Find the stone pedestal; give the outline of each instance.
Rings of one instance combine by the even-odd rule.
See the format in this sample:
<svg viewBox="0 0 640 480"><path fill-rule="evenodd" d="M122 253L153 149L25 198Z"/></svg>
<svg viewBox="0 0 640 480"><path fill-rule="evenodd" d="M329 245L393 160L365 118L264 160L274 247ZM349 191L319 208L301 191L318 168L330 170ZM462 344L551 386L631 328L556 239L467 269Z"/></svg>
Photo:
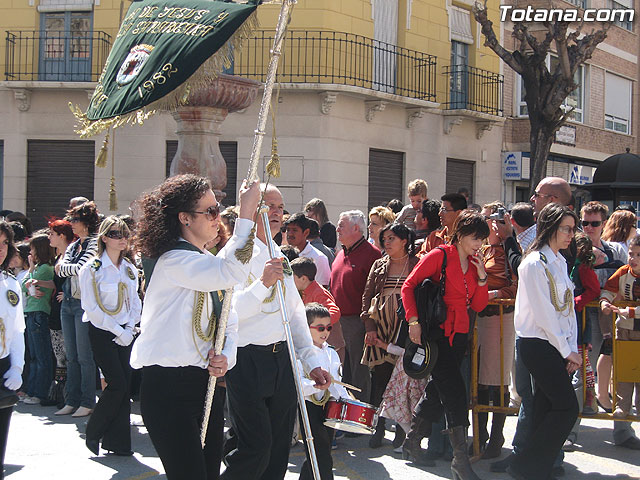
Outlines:
<svg viewBox="0 0 640 480"><path fill-rule="evenodd" d="M216 197L220 202L225 196L223 191L227 184L226 164L218 146L222 124L229 113L247 108L255 99L261 82L231 75L221 74L211 85L190 94L187 106L180 107L172 114L177 123L178 147L171 164L170 175L189 173L204 176L210 179Z"/></svg>

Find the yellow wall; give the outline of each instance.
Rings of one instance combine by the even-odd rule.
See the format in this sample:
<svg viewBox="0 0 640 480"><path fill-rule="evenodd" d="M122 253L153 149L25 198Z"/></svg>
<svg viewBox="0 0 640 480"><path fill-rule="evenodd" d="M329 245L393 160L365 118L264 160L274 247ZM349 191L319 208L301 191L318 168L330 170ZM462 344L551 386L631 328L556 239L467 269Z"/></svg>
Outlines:
<svg viewBox="0 0 640 480"><path fill-rule="evenodd" d="M437 101L442 102L446 101L448 82L443 74L443 68L449 64L451 47L449 39L448 15L445 2L441 0L413 0L410 28L406 29L407 0L399 0L398 11L398 46L408 49L437 56L436 84L437 88ZM372 17L370 0L299 0L293 11L292 19L289 28L301 32L315 30L345 32L372 38L374 29ZM5 67L5 30L39 30L40 16L35 6L29 6L29 0L3 0L0 4L0 42L0 67ZM94 30L106 32L114 38L117 31L121 5L126 13L130 0L101 0L99 5L94 8ZM485 46L469 45L469 65L498 73L500 65L498 57ZM260 6L258 10L261 28L268 30L274 28L280 8L278 4ZM489 0L490 16L499 35L499 19L498 0ZM466 0L453 0L453 5L467 9L471 8ZM471 31L477 42L477 26L472 17ZM1 80L4 80L4 68L0 68ZM337 73L345 73L344 69Z"/></svg>

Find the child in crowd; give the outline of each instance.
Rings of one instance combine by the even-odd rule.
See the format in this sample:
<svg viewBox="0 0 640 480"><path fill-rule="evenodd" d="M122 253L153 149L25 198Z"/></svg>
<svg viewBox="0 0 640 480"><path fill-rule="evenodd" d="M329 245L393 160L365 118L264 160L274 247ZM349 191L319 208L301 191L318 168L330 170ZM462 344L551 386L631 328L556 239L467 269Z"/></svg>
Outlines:
<svg viewBox="0 0 640 480"><path fill-rule="evenodd" d="M319 390L314 387L314 381L306 377L301 363L298 359L298 367L302 379L302 387L306 400L306 406L314 442L321 480L333 480L333 462L331 454L331 446L334 430L324 425L325 416L324 407L330 398L349 398L349 394L343 386L332 383L328 390ZM321 367L330 373L335 380L341 380L340 373L341 362L336 352L326 342L332 327L329 310L318 303L309 303L305 308L310 331L314 346L319 350L322 361ZM313 478L308 452L305 450L307 457L302 467L300 480L309 480Z"/></svg>
<svg viewBox="0 0 640 480"><path fill-rule="evenodd" d="M28 257L29 267L28 272L21 282L23 294L25 299L24 308L28 349L29 365L29 372L26 387L26 396L23 401L28 404L39 404L47 399L50 385L53 378L53 354L49 329L49 315L51 311L51 299L53 288L54 269L52 265L53 253L47 235L36 235L29 241L30 253Z"/></svg>
<svg viewBox="0 0 640 480"><path fill-rule="evenodd" d="M28 273L29 267L28 257L30 253L30 247L28 243L23 243L16 245L16 252L10 261L8 267L11 273L15 276L20 284Z"/></svg>
<svg viewBox="0 0 640 480"><path fill-rule="evenodd" d="M619 317L616 323L616 340L625 340L640 341L640 308L632 307L619 308L611 304L616 300L631 301L640 301L640 235L633 237L630 243L628 264L621 267L611 276L603 288L600 297L600 305L604 314L616 313ZM630 414L634 384L630 382L618 382L616 390L617 394L617 403L613 416L617 418L625 418ZM636 395L636 403L640 394L640 383L635 383ZM639 405L635 404L637 410Z"/></svg>
<svg viewBox="0 0 640 480"><path fill-rule="evenodd" d="M345 348L345 344L341 326L339 322L341 315L340 310L330 292L315 281L315 276L317 271L317 267L312 259L303 257L295 258L291 263L295 284L305 305L314 302L321 304L329 311L333 328L327 341L337 352L342 363L344 360Z"/></svg>
<svg viewBox="0 0 640 480"><path fill-rule="evenodd" d="M428 199L428 187L427 182L421 179L415 179L409 183L407 188L410 204L404 206L396 218L396 223L402 223L412 230L416 230L415 221L416 214L421 210L422 202Z"/></svg>
<svg viewBox="0 0 640 480"><path fill-rule="evenodd" d="M575 264L569 276L575 285L574 296L576 315L578 326L578 353L582 356L585 346L590 350L591 332L590 317L585 318L586 322L583 329L583 317L582 312L586 305L600 296L600 285L593 267L595 259L592 242L587 234L579 232L575 237L577 252ZM586 371L586 393L582 413L589 415L598 413L598 406L596 401L595 384L595 378L589 356L585 356L586 360L584 367ZM582 382L582 373L581 369L574 373L574 386L576 381ZM581 394L581 390L577 391Z"/></svg>

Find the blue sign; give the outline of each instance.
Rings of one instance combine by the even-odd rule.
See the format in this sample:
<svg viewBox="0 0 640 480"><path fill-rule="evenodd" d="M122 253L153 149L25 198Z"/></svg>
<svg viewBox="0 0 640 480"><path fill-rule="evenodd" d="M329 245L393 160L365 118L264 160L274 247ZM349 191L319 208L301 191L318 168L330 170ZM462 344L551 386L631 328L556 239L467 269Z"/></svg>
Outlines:
<svg viewBox="0 0 640 480"><path fill-rule="evenodd" d="M503 180L522 180L522 152L503 152Z"/></svg>

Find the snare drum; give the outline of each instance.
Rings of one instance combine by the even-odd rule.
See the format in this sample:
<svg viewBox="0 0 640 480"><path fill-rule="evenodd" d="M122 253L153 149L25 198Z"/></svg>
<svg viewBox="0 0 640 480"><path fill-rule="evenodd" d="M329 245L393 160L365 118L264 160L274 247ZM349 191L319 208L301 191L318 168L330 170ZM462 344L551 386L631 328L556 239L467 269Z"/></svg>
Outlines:
<svg viewBox="0 0 640 480"><path fill-rule="evenodd" d="M329 427L349 432L363 434L374 434L378 419L376 408L371 405L351 399L340 398L339 400L330 400L327 404L325 411L326 419L324 424Z"/></svg>

